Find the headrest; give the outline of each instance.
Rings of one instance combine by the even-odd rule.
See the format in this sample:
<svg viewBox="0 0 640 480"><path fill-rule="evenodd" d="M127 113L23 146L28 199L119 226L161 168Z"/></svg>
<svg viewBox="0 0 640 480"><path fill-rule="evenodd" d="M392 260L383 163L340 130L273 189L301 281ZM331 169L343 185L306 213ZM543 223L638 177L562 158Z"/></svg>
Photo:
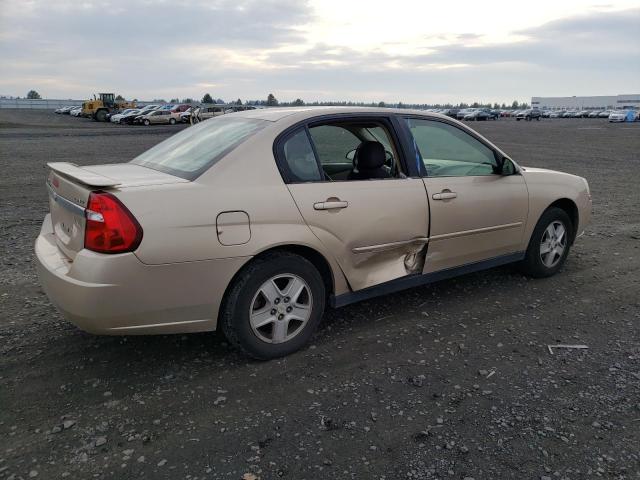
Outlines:
<svg viewBox="0 0 640 480"><path fill-rule="evenodd" d="M360 171L365 170L373 170L382 167L386 160L386 153L384 147L381 143L374 141L363 141L357 148L354 157L354 167Z"/></svg>

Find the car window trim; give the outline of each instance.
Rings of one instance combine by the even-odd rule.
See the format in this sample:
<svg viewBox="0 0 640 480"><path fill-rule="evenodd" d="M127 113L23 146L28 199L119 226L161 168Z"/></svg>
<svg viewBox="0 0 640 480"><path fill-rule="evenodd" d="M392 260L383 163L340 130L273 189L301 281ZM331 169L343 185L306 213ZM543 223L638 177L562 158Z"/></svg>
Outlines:
<svg viewBox="0 0 640 480"><path fill-rule="evenodd" d="M315 125L322 125L333 121L346 122L350 120L356 122L369 120L382 123L388 130L399 158L398 159L404 171L411 172L404 157L406 152L398 131L399 122L395 121L394 114L379 114L368 112L352 113L320 115L302 120L288 127L279 134L274 141L273 150L275 160L284 182L288 184L356 182L368 180L327 180L313 140L308 129ZM291 136L296 134L301 127L305 128L308 137L318 165L321 180L315 181L299 181L293 180L291 172L284 155L284 144ZM390 178L385 180L404 180L404 178Z"/></svg>
<svg viewBox="0 0 640 480"><path fill-rule="evenodd" d="M416 115L414 114L398 114L401 120L414 119L438 122L454 127L470 136L489 149L493 154L495 159L499 166L503 163L505 158L509 158L514 165L516 175L520 173L518 165L509 157L498 150L481 137L474 131L445 118ZM488 175L469 175L457 176L453 175L443 176L429 176L423 163L421 161L419 176L423 178L443 178L447 177L451 178L470 177L468 178L479 177L485 177ZM401 126L409 140L409 145L414 155L418 155L417 145L414 145L413 136L408 126L406 121L400 121Z"/></svg>

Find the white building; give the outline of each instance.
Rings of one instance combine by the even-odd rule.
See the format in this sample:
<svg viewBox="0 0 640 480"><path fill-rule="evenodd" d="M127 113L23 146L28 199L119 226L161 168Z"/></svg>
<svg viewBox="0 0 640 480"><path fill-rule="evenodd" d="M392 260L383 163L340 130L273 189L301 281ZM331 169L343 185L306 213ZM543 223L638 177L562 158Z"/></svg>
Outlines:
<svg viewBox="0 0 640 480"><path fill-rule="evenodd" d="M636 109L640 109L640 94L624 94L612 96L583 96L561 97L532 97L531 104L533 108L548 109L627 109L631 108Z"/></svg>

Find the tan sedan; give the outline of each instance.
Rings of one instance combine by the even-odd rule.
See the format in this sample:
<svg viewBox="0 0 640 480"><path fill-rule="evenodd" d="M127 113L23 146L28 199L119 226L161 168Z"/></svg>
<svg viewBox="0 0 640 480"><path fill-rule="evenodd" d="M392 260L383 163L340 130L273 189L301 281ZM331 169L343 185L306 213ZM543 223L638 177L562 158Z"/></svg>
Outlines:
<svg viewBox="0 0 640 480"><path fill-rule="evenodd" d="M165 110L155 110L143 115L136 119L136 123L148 126L152 124L169 124L173 125L177 123L176 117L175 117L170 110L163 109Z"/></svg>
<svg viewBox="0 0 640 480"><path fill-rule="evenodd" d="M586 179L554 171L522 167L486 139L459 122L441 115L409 110L333 108L276 108L239 112L217 117L174 135L128 163L83 167L68 163L52 163L47 183L51 213L46 216L36 246L40 279L51 301L78 327L98 334L141 334L209 331L221 328L231 342L253 357L265 359L289 354L307 343L321 319L326 304L336 307L450 277L515 262L531 277L553 276L563 265L572 244L590 220L591 198Z"/></svg>

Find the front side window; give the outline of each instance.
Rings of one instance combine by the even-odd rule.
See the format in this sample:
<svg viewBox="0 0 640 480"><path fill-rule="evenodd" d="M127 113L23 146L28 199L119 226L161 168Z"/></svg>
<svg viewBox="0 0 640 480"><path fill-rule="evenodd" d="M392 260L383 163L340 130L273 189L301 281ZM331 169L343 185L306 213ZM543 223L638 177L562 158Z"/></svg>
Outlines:
<svg viewBox="0 0 640 480"><path fill-rule="evenodd" d="M132 160L131 163L157 170L190 180L194 179L249 137L264 127L268 122L261 120L242 118L217 117L184 130L170 137Z"/></svg>
<svg viewBox="0 0 640 480"><path fill-rule="evenodd" d="M492 150L471 135L456 127L442 122L432 120L408 118L405 120L413 138L420 161L424 169L423 173L430 177L455 176L478 176L491 175L498 172L498 163Z"/></svg>

